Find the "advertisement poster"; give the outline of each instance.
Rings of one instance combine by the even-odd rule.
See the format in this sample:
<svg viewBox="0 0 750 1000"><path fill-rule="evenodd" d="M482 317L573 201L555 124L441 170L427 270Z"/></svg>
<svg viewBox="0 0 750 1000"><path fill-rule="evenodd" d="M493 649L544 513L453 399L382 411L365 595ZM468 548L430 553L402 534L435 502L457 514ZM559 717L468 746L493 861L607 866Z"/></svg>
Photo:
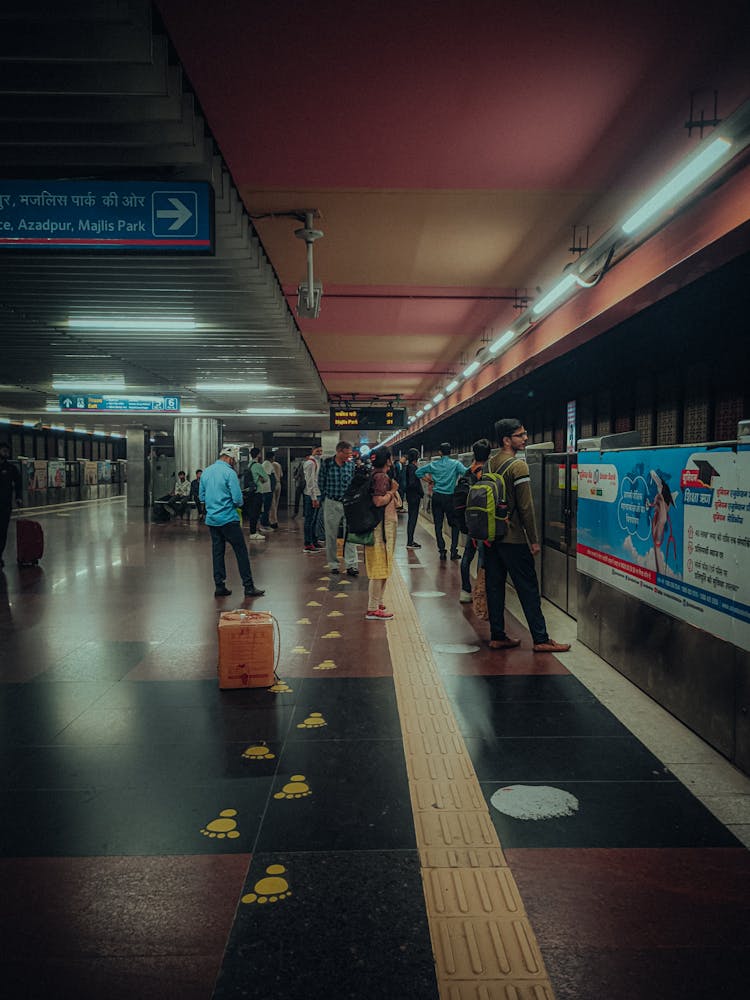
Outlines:
<svg viewBox="0 0 750 1000"><path fill-rule="evenodd" d="M66 465L65 461L55 460L51 460L47 463L48 485L52 488L62 488L66 486Z"/></svg>
<svg viewBox="0 0 750 1000"><path fill-rule="evenodd" d="M578 457L577 566L578 570L746 650L750 648L750 450L683 448L580 453Z"/></svg>
<svg viewBox="0 0 750 1000"><path fill-rule="evenodd" d="M28 460L23 463L27 489L31 493L47 489L47 462L43 460Z"/></svg>
<svg viewBox="0 0 750 1000"><path fill-rule="evenodd" d="M104 460L97 463L97 480L99 484L111 484L111 460Z"/></svg>
<svg viewBox="0 0 750 1000"><path fill-rule="evenodd" d="M97 485L98 475L98 463L94 461L87 461L84 462L84 484L87 486Z"/></svg>

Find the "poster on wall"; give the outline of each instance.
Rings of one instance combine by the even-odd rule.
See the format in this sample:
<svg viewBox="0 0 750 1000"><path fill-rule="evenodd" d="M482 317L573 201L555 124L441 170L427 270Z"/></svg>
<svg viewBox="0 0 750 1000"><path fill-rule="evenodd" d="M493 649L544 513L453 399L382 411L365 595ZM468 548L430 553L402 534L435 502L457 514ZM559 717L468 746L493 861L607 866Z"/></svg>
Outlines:
<svg viewBox="0 0 750 1000"><path fill-rule="evenodd" d="M84 462L84 484L87 486L92 486L97 485L98 473L98 463L94 461L87 461Z"/></svg>
<svg viewBox="0 0 750 1000"><path fill-rule="evenodd" d="M97 462L97 480L99 484L111 484L111 462L107 460Z"/></svg>
<svg viewBox="0 0 750 1000"><path fill-rule="evenodd" d="M47 462L43 460L28 460L23 463L27 490L31 493L39 492L47 489Z"/></svg>
<svg viewBox="0 0 750 1000"><path fill-rule="evenodd" d="M47 464L48 485L52 488L62 488L66 486L66 465L65 461L51 460Z"/></svg>
<svg viewBox="0 0 750 1000"><path fill-rule="evenodd" d="M750 449L680 447L616 452L580 452L578 457L577 570L746 650L750 650Z"/></svg>

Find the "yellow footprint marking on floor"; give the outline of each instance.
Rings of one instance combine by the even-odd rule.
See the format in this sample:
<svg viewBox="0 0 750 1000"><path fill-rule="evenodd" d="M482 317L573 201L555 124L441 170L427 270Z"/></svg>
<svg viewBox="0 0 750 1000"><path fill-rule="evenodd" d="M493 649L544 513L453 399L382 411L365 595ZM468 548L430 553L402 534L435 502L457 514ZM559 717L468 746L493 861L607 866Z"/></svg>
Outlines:
<svg viewBox="0 0 750 1000"><path fill-rule="evenodd" d="M293 653L299 653L306 654L311 651L302 646L294 646L291 651Z"/></svg>
<svg viewBox="0 0 750 1000"><path fill-rule="evenodd" d="M293 689L288 685L286 681L279 678L274 685L270 686L267 690L272 693L293 693Z"/></svg>
<svg viewBox="0 0 750 1000"><path fill-rule="evenodd" d="M255 892L247 894L241 897L241 902L248 904L257 903L261 904L272 903L285 899L292 894L287 881L280 877L287 870L281 865L272 865L266 868L266 875L272 877L265 877L259 880L254 886Z"/></svg>
<svg viewBox="0 0 750 1000"><path fill-rule="evenodd" d="M326 659L312 669L317 670L325 670L336 669L336 665L334 661L330 659Z"/></svg>
<svg viewBox="0 0 750 1000"><path fill-rule="evenodd" d="M327 592L328 591L328 587L324 586L321 586L315 589L318 591L323 591Z"/></svg>
<svg viewBox="0 0 750 1000"><path fill-rule="evenodd" d="M350 586L352 581L343 579L339 581L340 586Z"/></svg>
<svg viewBox="0 0 750 1000"><path fill-rule="evenodd" d="M320 712L313 712L303 722L297 725L297 728L318 728L328 725Z"/></svg>
<svg viewBox="0 0 750 1000"><path fill-rule="evenodd" d="M335 610L328 613L326 617L343 617L343 613Z"/></svg>
<svg viewBox="0 0 750 1000"><path fill-rule="evenodd" d="M218 818L210 822L203 828L199 831L205 836L210 838L225 839L223 838L235 839L240 836L236 821L233 817L237 816L237 810L231 809L226 809L221 811Z"/></svg>
<svg viewBox="0 0 750 1000"><path fill-rule="evenodd" d="M266 760L275 759L275 754L271 752L267 746L263 745L254 745L247 748L243 752L242 757L247 759L258 760Z"/></svg>
<svg viewBox="0 0 750 1000"><path fill-rule="evenodd" d="M292 775L290 782L284 785L281 791L274 794L274 799L296 799L308 796L312 794L310 789L306 782L304 775Z"/></svg>
<svg viewBox="0 0 750 1000"><path fill-rule="evenodd" d="M348 594L340 592L334 595L335 600L336 599L346 599L348 598Z"/></svg>
<svg viewBox="0 0 750 1000"><path fill-rule="evenodd" d="M341 633L337 631L331 631L323 635L322 638L341 638Z"/></svg>
<svg viewBox="0 0 750 1000"><path fill-rule="evenodd" d="M311 620L308 618L302 618L298 620L297 620L296 624L303 624L308 625L312 624Z"/></svg>
<svg viewBox="0 0 750 1000"><path fill-rule="evenodd" d="M328 581L329 579L329 577L327 576L323 576L318 579L321 581Z"/></svg>
<svg viewBox="0 0 750 1000"><path fill-rule="evenodd" d="M307 602L306 606L311 607L319 607L323 606L318 602L314 601L311 601Z"/></svg>

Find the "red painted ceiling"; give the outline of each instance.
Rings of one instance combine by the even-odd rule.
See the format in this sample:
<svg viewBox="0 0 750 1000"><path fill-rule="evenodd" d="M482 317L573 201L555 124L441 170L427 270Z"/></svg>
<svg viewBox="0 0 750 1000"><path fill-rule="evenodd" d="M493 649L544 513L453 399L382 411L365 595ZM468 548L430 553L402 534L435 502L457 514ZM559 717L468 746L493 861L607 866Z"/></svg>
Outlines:
<svg viewBox="0 0 750 1000"><path fill-rule="evenodd" d="M698 11L682 3L505 2L482 0L463 2L248 2L244 0L158 0L165 24L264 245L294 308L297 284L306 278L304 244L293 236L299 222L272 214L315 208L324 237L314 245L315 275L325 286L320 318L298 322L330 394L394 395L419 405L515 317L514 292L548 287L571 259L572 225L590 227L591 243L700 139L686 130L691 90L696 92L696 111L713 116L713 90L718 89L719 115L724 117L750 96L748 5L719 0Z"/></svg>

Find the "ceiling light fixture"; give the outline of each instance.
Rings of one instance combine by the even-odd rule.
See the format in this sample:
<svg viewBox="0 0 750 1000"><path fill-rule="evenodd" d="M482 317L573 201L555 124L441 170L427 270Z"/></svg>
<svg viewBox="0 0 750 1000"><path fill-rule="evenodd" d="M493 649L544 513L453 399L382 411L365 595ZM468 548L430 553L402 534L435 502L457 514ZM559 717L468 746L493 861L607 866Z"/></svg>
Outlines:
<svg viewBox="0 0 750 1000"><path fill-rule="evenodd" d="M426 402L428 403L425 403L423 408L425 412L427 412L432 409L432 403Z"/></svg>
<svg viewBox="0 0 750 1000"><path fill-rule="evenodd" d="M438 392L433 398L433 403L437 404L445 398L443 392Z"/></svg>
<svg viewBox="0 0 750 1000"><path fill-rule="evenodd" d="M480 362L476 360L469 364L462 374L464 378L468 378L478 370L480 366Z"/></svg>
<svg viewBox="0 0 750 1000"><path fill-rule="evenodd" d="M417 411L416 416L418 418L422 417L424 414L424 409L421 409Z"/></svg>
<svg viewBox="0 0 750 1000"><path fill-rule="evenodd" d="M515 333L511 330L508 330L495 340L489 347L489 351L491 354L495 354L504 346L511 341Z"/></svg>
<svg viewBox="0 0 750 1000"><path fill-rule="evenodd" d="M459 379L453 379L450 383L446 385L445 390L446 393L450 393L454 391L458 387L459 383Z"/></svg>
<svg viewBox="0 0 750 1000"><path fill-rule="evenodd" d="M52 382L52 388L58 391L65 392L101 392L114 390L117 391L126 389L123 379L112 379L111 376L103 376L97 380L88 376L84 379L76 379L72 377L66 377L65 380L56 380Z"/></svg>
<svg viewBox="0 0 750 1000"><path fill-rule="evenodd" d="M68 328L83 330L89 329L100 330L109 330L178 331L183 332L196 330L198 325L193 319L174 319L170 320L150 319L114 319L110 317L92 318L94 319L70 317L67 322Z"/></svg>
<svg viewBox="0 0 750 1000"><path fill-rule="evenodd" d="M262 392L279 389L276 387L263 383L242 383L202 382L195 385L195 391L202 392Z"/></svg>
<svg viewBox="0 0 750 1000"><path fill-rule="evenodd" d="M572 273L568 273L545 295L532 307L533 314L538 315L545 311L548 307L559 299L571 289L576 283L576 278Z"/></svg>
<svg viewBox="0 0 750 1000"><path fill-rule="evenodd" d="M706 178L711 167L718 168L718 163L733 145L730 140L720 137L711 142L679 170L632 215L622 225L623 231L628 235L632 234L649 219L663 208L674 202L680 194L693 183Z"/></svg>

